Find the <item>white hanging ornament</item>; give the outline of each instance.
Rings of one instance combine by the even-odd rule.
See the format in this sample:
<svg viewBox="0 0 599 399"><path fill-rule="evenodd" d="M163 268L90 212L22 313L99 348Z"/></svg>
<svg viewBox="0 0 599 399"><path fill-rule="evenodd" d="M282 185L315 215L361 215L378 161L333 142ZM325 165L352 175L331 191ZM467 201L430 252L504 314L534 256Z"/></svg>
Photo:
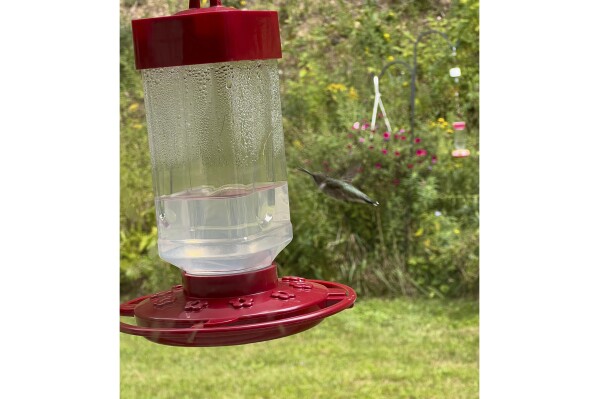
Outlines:
<svg viewBox="0 0 599 399"><path fill-rule="evenodd" d="M459 67L453 67L455 68L451 68L449 72L450 76L456 78L461 76L461 71Z"/></svg>

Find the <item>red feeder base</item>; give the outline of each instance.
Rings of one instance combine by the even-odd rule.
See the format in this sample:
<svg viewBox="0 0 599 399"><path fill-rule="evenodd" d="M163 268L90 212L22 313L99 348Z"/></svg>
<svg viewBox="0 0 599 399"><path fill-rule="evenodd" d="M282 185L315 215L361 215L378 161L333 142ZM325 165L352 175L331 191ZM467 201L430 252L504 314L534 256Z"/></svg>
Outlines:
<svg viewBox="0 0 599 399"><path fill-rule="evenodd" d="M467 149L456 149L452 151L452 156L456 158L462 158L470 156L470 151Z"/></svg>
<svg viewBox="0 0 599 399"><path fill-rule="evenodd" d="M298 333L313 327L325 318L352 306L357 298L353 289L341 284L290 276L277 279L276 263L269 267L255 272L224 276L196 276L183 273L183 284L175 286L169 290L137 298L122 304L120 308L120 315L135 317L137 326L120 322L120 332L142 336L151 341L161 344L179 346L219 346L245 344L279 338Z"/></svg>

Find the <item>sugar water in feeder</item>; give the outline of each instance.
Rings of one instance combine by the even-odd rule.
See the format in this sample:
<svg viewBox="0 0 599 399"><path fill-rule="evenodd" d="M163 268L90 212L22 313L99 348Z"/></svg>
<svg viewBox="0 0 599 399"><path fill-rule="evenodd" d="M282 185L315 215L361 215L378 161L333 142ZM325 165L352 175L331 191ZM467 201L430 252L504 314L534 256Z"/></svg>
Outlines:
<svg viewBox="0 0 599 399"><path fill-rule="evenodd" d="M192 274L226 274L262 268L270 265L276 256L292 239L292 227L290 222L285 157L279 95L278 62L272 60L251 60L147 69L142 71L155 191L155 202L158 225L158 246L160 257Z"/></svg>

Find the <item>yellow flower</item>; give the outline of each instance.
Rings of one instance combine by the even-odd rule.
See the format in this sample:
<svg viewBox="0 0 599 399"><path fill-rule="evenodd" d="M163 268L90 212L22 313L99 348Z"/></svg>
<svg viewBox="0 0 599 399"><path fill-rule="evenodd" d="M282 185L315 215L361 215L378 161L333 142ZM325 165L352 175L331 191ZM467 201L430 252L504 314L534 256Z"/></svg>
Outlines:
<svg viewBox="0 0 599 399"><path fill-rule="evenodd" d="M344 85L340 83L332 83L328 85L326 89L331 92L333 93L344 92L347 90L347 87Z"/></svg>
<svg viewBox="0 0 599 399"><path fill-rule="evenodd" d="M437 122L438 121L440 123L444 123L445 122L444 118L438 118Z"/></svg>
<svg viewBox="0 0 599 399"><path fill-rule="evenodd" d="M300 150L303 149L304 146L301 141L300 141L296 139L297 140L294 140L292 144L293 144L294 147Z"/></svg>
<svg viewBox="0 0 599 399"><path fill-rule="evenodd" d="M460 230L456 228L453 230L454 234L458 235L460 234Z"/></svg>
<svg viewBox="0 0 599 399"><path fill-rule="evenodd" d="M384 39L388 42L390 41L390 34L388 33L384 33L383 35Z"/></svg>
<svg viewBox="0 0 599 399"><path fill-rule="evenodd" d="M390 61L394 61L395 57L394 59L394 56L391 56L391 55L387 57L387 60Z"/></svg>
<svg viewBox="0 0 599 399"><path fill-rule="evenodd" d="M138 123L134 124L132 126L134 129L139 130L143 128L143 125Z"/></svg>
<svg viewBox="0 0 599 399"><path fill-rule="evenodd" d="M448 126L448 122L443 122L442 125L443 128L446 128Z"/></svg>
<svg viewBox="0 0 599 399"><path fill-rule="evenodd" d="M358 99L358 94L357 90L353 87L350 87L348 96L349 96L350 99L354 100Z"/></svg>
<svg viewBox="0 0 599 399"><path fill-rule="evenodd" d="M422 236L424 231L422 227L420 227L414 234L415 238L416 237Z"/></svg>
<svg viewBox="0 0 599 399"><path fill-rule="evenodd" d="M435 127L436 125L437 124L433 121L429 122L429 124L430 127Z"/></svg>
<svg viewBox="0 0 599 399"><path fill-rule="evenodd" d="M425 247L429 247L431 243L430 240L431 239L426 239L424 242Z"/></svg>
<svg viewBox="0 0 599 399"><path fill-rule="evenodd" d="M240 3L241 6L245 6L247 4L245 0L241 0Z"/></svg>
<svg viewBox="0 0 599 399"><path fill-rule="evenodd" d="M138 110L139 106L139 104L137 103L133 103L128 107L128 111L130 112L134 112Z"/></svg>
<svg viewBox="0 0 599 399"><path fill-rule="evenodd" d="M449 129L448 130L447 128L446 133L451 134L453 133L453 130Z"/></svg>

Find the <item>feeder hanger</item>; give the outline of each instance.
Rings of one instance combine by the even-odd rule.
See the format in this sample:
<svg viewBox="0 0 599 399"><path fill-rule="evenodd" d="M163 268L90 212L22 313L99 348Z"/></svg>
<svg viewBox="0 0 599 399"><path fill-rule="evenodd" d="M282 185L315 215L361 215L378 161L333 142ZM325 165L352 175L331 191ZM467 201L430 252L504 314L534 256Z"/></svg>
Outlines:
<svg viewBox="0 0 599 399"><path fill-rule="evenodd" d="M371 122L371 128L374 129L377 113L378 107L380 106L382 112L386 127L388 132L392 131L383 103L381 98L381 94L379 90L379 78L375 75L373 79L374 83L375 94L375 98L372 117Z"/></svg>

